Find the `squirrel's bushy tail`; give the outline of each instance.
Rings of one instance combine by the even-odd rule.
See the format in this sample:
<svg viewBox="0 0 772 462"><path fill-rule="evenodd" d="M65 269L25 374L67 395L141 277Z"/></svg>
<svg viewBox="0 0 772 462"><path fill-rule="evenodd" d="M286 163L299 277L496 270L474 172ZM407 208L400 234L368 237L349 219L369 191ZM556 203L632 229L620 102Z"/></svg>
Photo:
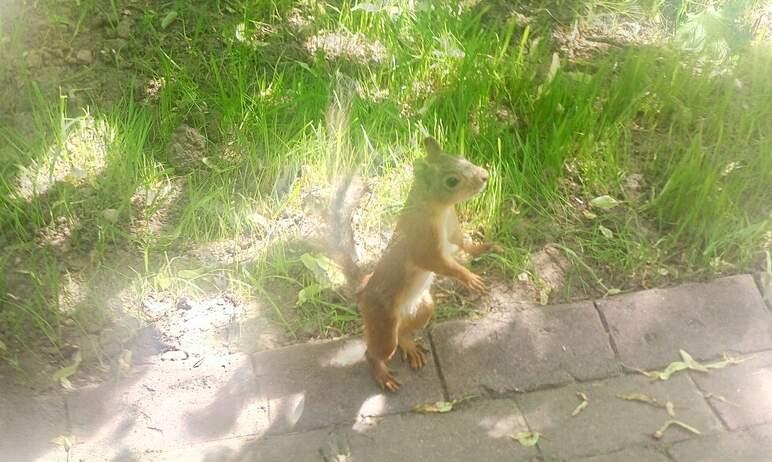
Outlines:
<svg viewBox="0 0 772 462"><path fill-rule="evenodd" d="M356 97L355 82L350 78L338 72L336 76L334 93L326 115L326 129L330 151L328 170L330 182L337 185L330 206L328 220L328 246L333 260L341 267L347 282L346 295L353 298L364 280L365 275L359 264L353 230L353 216L359 202L368 189L361 179L355 174L360 163L352 146L349 134L352 104ZM342 171L345 175L339 176Z"/></svg>
<svg viewBox="0 0 772 462"><path fill-rule="evenodd" d="M368 190L367 186L357 177L353 175L345 176L337 189L330 208L329 221L329 247L332 252L333 261L340 265L348 284L348 295L353 298L363 282L365 274L359 263L353 229L353 215L358 204Z"/></svg>

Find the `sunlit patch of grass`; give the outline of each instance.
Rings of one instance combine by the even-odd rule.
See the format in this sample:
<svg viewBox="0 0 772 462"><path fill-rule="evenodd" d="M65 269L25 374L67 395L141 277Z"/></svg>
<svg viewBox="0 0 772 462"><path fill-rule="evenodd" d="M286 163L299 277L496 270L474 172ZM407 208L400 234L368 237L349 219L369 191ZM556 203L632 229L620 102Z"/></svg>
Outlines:
<svg viewBox="0 0 772 462"><path fill-rule="evenodd" d="M176 2L177 20L163 32L158 27L165 11L148 11L135 23L136 33L150 45L138 60L151 82L140 107L129 101L109 111L70 115L61 102L37 108L36 122L44 140L35 142L0 128L15 161L0 164L0 242L13 244L23 254L38 244L29 297L3 298L19 281L1 282L0 300L15 303L5 335L13 337L23 329L56 339L56 325L63 315L50 302L67 273L59 265L78 253L88 256L78 269L99 272L114 249L122 247L145 258L135 277L136 291L198 294L208 290L231 290L267 301L276 323L296 338L354 333L358 325L352 303L330 290L302 292L320 282L301 260L304 254L323 255L325 207L337 180L352 169L372 186L354 220L367 263L376 259L384 247L412 177L411 163L421 155L420 139L430 133L446 148L490 169L492 177L487 191L459 208L468 228L505 245L503 254L484 257L474 265L534 284L534 304L546 297L539 283L548 278L532 260L548 245L570 264L561 287L546 295L558 298L584 297L754 269L762 255L770 232L772 121L768 101L772 100L772 53L764 42L733 49L730 59L719 63L667 47L608 47L608 52L573 61L554 39L555 17L567 24L587 12L630 18L655 16L656 2L601 2L587 0L564 12L536 10L526 1L521 13L485 2L465 7L411 2L344 2L336 7L318 2L228 2L204 14L191 2ZM442 317L467 316L477 305L450 296ZM233 256L222 260L195 257L219 245ZM606 194L619 202L608 210L591 205L593 199ZM20 263L6 256L3 267L13 269ZM20 184L35 194L16 193ZM90 2L88 9L112 10Z"/></svg>

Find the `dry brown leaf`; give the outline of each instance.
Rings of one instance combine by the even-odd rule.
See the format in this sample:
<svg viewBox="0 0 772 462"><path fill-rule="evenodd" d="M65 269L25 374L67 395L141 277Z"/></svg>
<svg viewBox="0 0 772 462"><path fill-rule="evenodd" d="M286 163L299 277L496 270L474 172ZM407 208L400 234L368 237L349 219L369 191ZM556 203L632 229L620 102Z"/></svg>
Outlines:
<svg viewBox="0 0 772 462"><path fill-rule="evenodd" d="M706 399L715 399L717 400L733 406L739 407L739 405L738 404L728 400L727 398L721 395L716 395L712 393L703 393L703 397Z"/></svg>
<svg viewBox="0 0 772 462"><path fill-rule="evenodd" d="M671 401L667 401L665 405L665 408L669 416L674 417L675 417L674 405Z"/></svg>
<svg viewBox="0 0 772 462"><path fill-rule="evenodd" d="M457 401L439 401L432 403L426 403L415 406L414 412L426 414L437 413L446 413L452 411L454 406Z"/></svg>
<svg viewBox="0 0 772 462"><path fill-rule="evenodd" d="M573 411L571 414L572 416L576 416L580 413L588 406L589 402L588 398L586 394L582 392L576 392L577 396L581 400L579 404Z"/></svg>
<svg viewBox="0 0 772 462"><path fill-rule="evenodd" d="M657 407L662 407L662 405L654 398L647 395L642 394L638 393L631 393L629 394L621 394L616 396L619 398L625 400L642 402Z"/></svg>

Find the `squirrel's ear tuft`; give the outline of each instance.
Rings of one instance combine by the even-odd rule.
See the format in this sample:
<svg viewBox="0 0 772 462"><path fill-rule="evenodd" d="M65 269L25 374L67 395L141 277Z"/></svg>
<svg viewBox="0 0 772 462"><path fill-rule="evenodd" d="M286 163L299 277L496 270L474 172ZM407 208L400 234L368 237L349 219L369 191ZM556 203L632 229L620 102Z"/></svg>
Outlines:
<svg viewBox="0 0 772 462"><path fill-rule="evenodd" d="M427 153L427 158L430 160L438 157L442 154L442 150L440 146L436 140L432 137L428 137L423 140L424 147Z"/></svg>

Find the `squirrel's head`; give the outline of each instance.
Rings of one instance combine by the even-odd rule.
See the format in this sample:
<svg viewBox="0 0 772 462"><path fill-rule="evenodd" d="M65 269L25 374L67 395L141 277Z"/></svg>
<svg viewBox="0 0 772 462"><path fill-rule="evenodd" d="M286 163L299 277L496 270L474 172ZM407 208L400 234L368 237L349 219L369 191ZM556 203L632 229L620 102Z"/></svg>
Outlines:
<svg viewBox="0 0 772 462"><path fill-rule="evenodd" d="M480 192L485 188L490 174L485 169L475 165L459 155L452 155L444 152L434 138L428 137L423 142L427 155L416 164L415 173L416 186L420 187L433 200L447 204L454 204L468 199Z"/></svg>

